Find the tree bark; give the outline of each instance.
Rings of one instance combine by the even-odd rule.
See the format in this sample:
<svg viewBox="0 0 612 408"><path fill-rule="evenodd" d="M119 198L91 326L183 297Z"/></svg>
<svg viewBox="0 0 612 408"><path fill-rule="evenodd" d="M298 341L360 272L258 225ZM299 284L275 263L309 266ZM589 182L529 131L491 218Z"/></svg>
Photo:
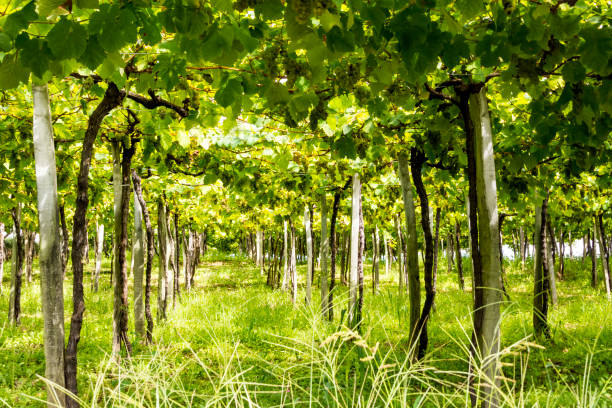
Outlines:
<svg viewBox="0 0 612 408"><path fill-rule="evenodd" d="M263 232L262 230L258 230L256 234L256 265L260 267L260 275L262 275L263 277L264 265L263 240Z"/></svg>
<svg viewBox="0 0 612 408"><path fill-rule="evenodd" d="M334 194L334 199L332 208L332 212L330 224L331 259L330 282L328 305L328 317L329 321L333 321L334 315L334 305L333 301L334 291L336 284L336 269L337 247L337 219L342 191L336 190Z"/></svg>
<svg viewBox="0 0 612 408"><path fill-rule="evenodd" d="M433 274L434 280L438 279L437 278L438 262L439 254L439 247L440 243L439 232L440 221L441 211L440 207L437 207L435 212L434 235L434 253Z"/></svg>
<svg viewBox="0 0 612 408"><path fill-rule="evenodd" d="M606 236L604 228L603 219L603 214L601 213L595 217L595 225L599 237L600 255L601 262L604 282L605 284L607 299L610 300L612 299L611 294L612 280L610 275L609 264L609 259L608 246L606 240Z"/></svg>
<svg viewBox="0 0 612 408"><path fill-rule="evenodd" d="M11 211L11 215L13 220L14 231L13 242L13 258L11 274L11 283L9 301L9 322L14 325L20 325L21 311L21 296L23 269L23 264L25 252L21 227L21 212L22 204L18 203Z"/></svg>
<svg viewBox="0 0 612 408"><path fill-rule="evenodd" d="M47 84L43 86L33 86L34 115L33 120L33 137L37 191L37 197L40 243L40 255L39 262L41 282L41 298L44 326L43 333L45 360L45 377L51 385L47 385L47 407L65 407L65 395L61 390L65 387L64 368L64 335L63 268L61 256L61 245L58 221L58 204L56 166L50 106ZM30 245L34 245L34 233L30 238ZM2 227L0 234L4 232Z"/></svg>
<svg viewBox="0 0 612 408"><path fill-rule="evenodd" d="M200 251L199 238L198 234L193 230L190 234L190 246L193 248L192 255L190 258L191 262L190 261L189 272L190 288L194 288L195 275L197 267L199 262L200 256Z"/></svg>
<svg viewBox="0 0 612 408"><path fill-rule="evenodd" d="M4 223L0 223L0 296L3 292L3 285L4 269L4 265L6 253L5 242L5 227Z"/></svg>
<svg viewBox="0 0 612 408"><path fill-rule="evenodd" d="M389 273L389 255L390 257L388 242L387 235L385 231L383 231L383 239L385 262L385 275L387 276Z"/></svg>
<svg viewBox="0 0 612 408"><path fill-rule="evenodd" d="M534 332L537 337L545 336L546 338L550 337L550 332L547 321L548 309L548 276L548 266L546 260L546 232L547 210L547 198L545 198L540 206L536 208L535 220L534 261L534 296L533 319Z"/></svg>
<svg viewBox="0 0 612 408"><path fill-rule="evenodd" d="M364 295L364 256L366 248L365 230L364 225L362 205L362 198L360 194L359 199L359 236L358 269L358 296L357 313L355 317L355 321L357 325L357 330L361 333L361 326Z"/></svg>
<svg viewBox="0 0 612 408"><path fill-rule="evenodd" d="M501 280L501 288L504 295L508 301L510 301L510 297L508 293L506 288L505 277L505 272L503 264L503 245L502 226L507 214L501 214L498 221L499 241L498 239L499 247L498 251L499 255L499 260Z"/></svg>
<svg viewBox="0 0 612 408"><path fill-rule="evenodd" d="M428 335L427 326L432 307L435 299L436 287L436 279L434 271L434 239L432 235L432 231L430 219L430 209L428 197L422 179L422 167L425 161L425 155L414 147L411 153L411 158L410 162L413 181L420 201L421 213L421 226L424 234L425 248L424 270L425 300L417 326L416 331L419 336L419 343L417 353L417 357L420 359L424 357L428 344Z"/></svg>
<svg viewBox="0 0 612 408"><path fill-rule="evenodd" d="M596 232L597 228L595 224L593 228L592 239L589 244L589 249L591 260L591 284L593 288L596 288L598 284L597 262L596 253Z"/></svg>
<svg viewBox="0 0 612 408"><path fill-rule="evenodd" d="M166 263L167 267L166 271L167 275L168 293L167 303L172 299L172 308L174 309L176 305L176 294L175 281L174 279L176 274L175 272L174 235L172 219L172 214L168 205L166 205L166 220L167 224L166 226L167 236L166 251L167 261Z"/></svg>
<svg viewBox="0 0 612 408"><path fill-rule="evenodd" d="M403 238L401 228L401 223L398 214L395 218L395 227L397 234L398 239L397 240L397 248L398 270L398 282L399 294L403 293L402 289L404 286L404 272L406 268L404 264L405 260L403 256L404 255L403 246Z"/></svg>
<svg viewBox="0 0 612 408"><path fill-rule="evenodd" d="M146 258L145 281L145 294L144 301L145 317L147 322L146 335L146 340L148 344L152 343L153 320L150 305L151 281L154 252L154 231L152 227L147 206L142 194L141 180L134 168L132 171L132 180L134 188L134 192L139 202L145 224L146 232Z"/></svg>
<svg viewBox="0 0 612 408"><path fill-rule="evenodd" d="M178 212L175 211L173 215L174 215L174 275L174 297L180 301L180 270L179 266L180 260L180 251L181 247L180 243L181 241L179 230L179 217ZM202 252L207 248L204 242L202 246Z"/></svg>
<svg viewBox="0 0 612 408"><path fill-rule="evenodd" d="M491 125L484 84L468 85L466 89L457 89L459 96L459 106L465 125L469 190L468 195L474 290L474 324L472 357L475 363L481 366L480 384L474 384L474 377L470 376L470 394L472 407L480 400L482 408L499 407L498 384L498 361L497 354L499 349L500 331L501 274L499 262L499 235L497 205L496 177Z"/></svg>
<svg viewBox="0 0 612 408"><path fill-rule="evenodd" d="M350 234L347 230L344 234L344 239L342 243L341 263L340 280L342 285L348 285L347 271L350 255L349 257L350 245Z"/></svg>
<svg viewBox="0 0 612 408"><path fill-rule="evenodd" d="M447 272L450 273L452 272L454 264L454 243L453 234L451 231L447 236L446 256L447 260Z"/></svg>
<svg viewBox="0 0 612 408"><path fill-rule="evenodd" d="M120 323L121 295L121 288L118 283L117 279L121 273L121 259L119 255L121 244L122 236L122 163L121 150L122 146L119 140L111 140L111 150L113 161L113 165L112 170L114 199L113 224L113 258L112 260L113 268L111 276L111 282L114 289L113 314L113 328L112 355L115 357L119 355L121 342ZM85 259L85 250L82 255Z"/></svg>
<svg viewBox="0 0 612 408"><path fill-rule="evenodd" d="M379 271L380 245L378 225L376 223L375 228L372 236L373 248L372 278L373 284L372 288L375 295L379 289L380 269Z"/></svg>
<svg viewBox="0 0 612 408"><path fill-rule="evenodd" d="M421 303L420 274L418 262L418 241L416 226L416 218L412 188L410 180L409 164L409 160L406 154L402 153L398 156L398 169L404 206L404 212L406 220L407 252L409 300L410 302L410 327L409 336L411 347L415 344L419 335L418 328L421 310Z"/></svg>
<svg viewBox="0 0 612 408"><path fill-rule="evenodd" d="M559 238L558 243L559 241L559 279L562 280L565 278L565 241L564 243L565 237L565 231L560 231Z"/></svg>
<svg viewBox="0 0 612 408"><path fill-rule="evenodd" d="M61 240L61 256L63 276L65 277L67 265L67 262L69 254L69 234L66 221L64 204L59 207L62 242Z"/></svg>
<svg viewBox="0 0 612 408"><path fill-rule="evenodd" d="M190 261L189 259L190 255L190 251L188 239L188 232L185 231L185 227L183 227L182 235L183 247L183 273L185 281L184 286L186 292L190 292L189 269ZM245 246L246 251L248 251L248 246Z"/></svg>
<svg viewBox="0 0 612 408"><path fill-rule="evenodd" d="M78 396L77 371L77 353L84 309L85 309L83 293L83 249L86 245L87 229L87 222L86 215L88 204L89 171L93 152L93 145L97 136L102 120L116 107L122 103L125 94L118 89L114 83L109 83L103 99L89 118L88 125L83 142L79 172L77 183L75 215L73 221L72 263L73 273L73 311L71 319L70 331L65 356L65 380L67 390ZM76 408L80 405L73 398L67 398L66 402L68 408Z"/></svg>
<svg viewBox="0 0 612 408"><path fill-rule="evenodd" d="M96 261L93 279L92 282L92 288L93 292L98 292L99 286L99 278L102 266L102 257L104 242L104 228L105 228L103 223L98 223L100 224L96 224L96 246L95 251Z"/></svg>
<svg viewBox="0 0 612 408"><path fill-rule="evenodd" d="M25 236L25 269L26 281L30 284L32 281L32 277L33 261L35 253L35 237L36 233L32 231L25 231L24 238Z"/></svg>
<svg viewBox="0 0 612 408"><path fill-rule="evenodd" d="M296 303L298 286L297 277L297 270L296 247L296 237L295 228L290 217L289 220L290 232L291 254L290 264L291 290L292 302L295 306Z"/></svg>
<svg viewBox="0 0 612 408"><path fill-rule="evenodd" d="M556 306L558 302L558 299L556 287L556 281L554 265L554 253L553 249L554 245L554 242L552 238L552 229L549 224L549 218L547 214L546 229L547 229L546 234L545 248L546 252L545 257L545 262L547 263L548 283L548 289L552 306Z"/></svg>
<svg viewBox="0 0 612 408"><path fill-rule="evenodd" d="M143 292L144 288L143 282L145 263L144 255L145 251L145 241L142 210L136 192L136 187L134 184L133 214L134 220L133 245L133 253L132 257L133 261L134 297L134 322L136 335L141 338L145 338L146 334L145 327L144 300Z"/></svg>
<svg viewBox="0 0 612 408"><path fill-rule="evenodd" d="M289 277L290 271L290 266L288 254L288 223L286 218L283 223L283 272L282 289L285 290L289 289L290 275Z"/></svg>
<svg viewBox="0 0 612 408"><path fill-rule="evenodd" d="M168 266L167 263L167 226L165 204L162 198L160 196L158 203L158 235L159 257L158 293L158 310L157 319L161 320L166 318L167 302L169 295L169 285L167 271Z"/></svg>
<svg viewBox="0 0 612 408"><path fill-rule="evenodd" d="M310 305L311 301L312 293L312 277L314 266L314 258L312 236L310 215L310 211L308 206L306 204L304 212L304 222L307 253L306 293L305 299L306 305Z"/></svg>
<svg viewBox="0 0 612 408"><path fill-rule="evenodd" d="M325 192L321 199L321 233L320 256L320 283L321 305L321 310L324 317L328 315L328 270L327 260L329 249L329 244L327 234L327 198Z"/></svg>
<svg viewBox="0 0 612 408"><path fill-rule="evenodd" d="M520 227L519 231L520 243L520 247L521 267L523 271L525 268L526 251L527 247L525 237L525 233L523 227Z"/></svg>
<svg viewBox="0 0 612 408"><path fill-rule="evenodd" d="M454 244L456 252L456 263L459 285L460 289L463 291L465 290L465 286L463 270L461 248L461 234L459 220L455 224L455 240Z"/></svg>
<svg viewBox="0 0 612 408"><path fill-rule="evenodd" d="M128 243L128 226L131 182L130 184L131 162L134 151L134 141L132 141L128 147L124 142L121 164L121 197L118 215L115 216L115 233L117 238L116 242L118 262L116 263L114 297L113 326L113 338L112 351L113 355L117 357L121 350L122 343L126 351L130 356L132 352L131 344L128 337L128 312L129 308L128 299L128 278L127 274L128 268L126 254Z"/></svg>

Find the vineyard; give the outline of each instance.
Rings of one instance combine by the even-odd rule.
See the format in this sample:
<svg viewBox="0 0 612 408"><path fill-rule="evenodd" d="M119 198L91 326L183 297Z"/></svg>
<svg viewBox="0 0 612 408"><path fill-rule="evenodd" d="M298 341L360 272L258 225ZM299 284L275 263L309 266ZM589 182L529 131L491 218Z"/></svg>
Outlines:
<svg viewBox="0 0 612 408"><path fill-rule="evenodd" d="M0 310L0 405L60 407L612 407L612 232L612 15L609 2L580 0L72 0L0 0Z"/></svg>

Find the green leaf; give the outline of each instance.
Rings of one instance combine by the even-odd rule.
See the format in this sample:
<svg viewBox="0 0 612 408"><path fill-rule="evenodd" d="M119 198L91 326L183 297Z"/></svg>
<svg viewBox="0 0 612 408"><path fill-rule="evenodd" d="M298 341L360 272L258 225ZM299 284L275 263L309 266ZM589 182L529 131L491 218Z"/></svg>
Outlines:
<svg viewBox="0 0 612 408"><path fill-rule="evenodd" d="M213 7L217 10L224 12L231 12L233 9L233 5L231 0L211 0Z"/></svg>
<svg viewBox="0 0 612 408"><path fill-rule="evenodd" d="M608 74L611 70L612 65L610 61L612 57L612 30L608 28L603 28L599 29L595 27L587 27L580 32L585 41L580 51L582 52L581 61L586 66L603 75Z"/></svg>
<svg viewBox="0 0 612 408"><path fill-rule="evenodd" d="M32 1L25 6L20 10L13 13L8 16L4 25L3 28L4 33L13 38L22 30L28 28L30 21L36 20L38 18L38 14L36 12L36 5L34 1Z"/></svg>
<svg viewBox="0 0 612 408"><path fill-rule="evenodd" d="M338 26L334 26L327 34L327 44L330 50L334 52L350 52L354 50L354 38L352 32L348 32L341 30Z"/></svg>
<svg viewBox="0 0 612 408"><path fill-rule="evenodd" d="M445 46L442 52L442 59L448 68L454 67L460 64L462 56L464 59L470 56L470 50L468 44L462 36L456 36L450 41L446 42Z"/></svg>
<svg viewBox="0 0 612 408"><path fill-rule="evenodd" d="M7 52L12 48L11 41L10 37L4 33L0 32L0 51L5 52Z"/></svg>
<svg viewBox="0 0 612 408"><path fill-rule="evenodd" d="M171 89L179 83L180 77L185 73L186 61L182 58L178 58L171 54L163 54L158 57L158 63L156 64L154 72L158 75L161 80L165 81L167 89Z"/></svg>
<svg viewBox="0 0 612 408"><path fill-rule="evenodd" d="M202 56L206 59L214 62L218 61L218 59L223 52L224 49L228 47L228 45L223 37L219 33L217 29L213 29L211 34L205 40L201 47Z"/></svg>
<svg viewBox="0 0 612 408"><path fill-rule="evenodd" d="M255 12L259 15L263 15L264 19L273 20L281 18L283 13L284 8L280 0L267 0L260 2L255 7Z"/></svg>
<svg viewBox="0 0 612 408"><path fill-rule="evenodd" d="M99 43L97 36L90 36L87 42L85 52L81 56L79 60L82 63L88 68L94 71L99 65L103 63L106 58L107 54L106 53Z"/></svg>
<svg viewBox="0 0 612 408"><path fill-rule="evenodd" d="M203 180L203 184L212 184L216 182L218 178L216 174L210 173L206 173Z"/></svg>
<svg viewBox="0 0 612 408"><path fill-rule="evenodd" d="M100 8L100 10L93 13L90 18L89 29L89 34L98 35L98 40L101 46L108 52L113 52L118 50L127 44L136 42L137 38L137 30L138 24L132 11L128 8L123 8L118 5L113 5L103 4Z"/></svg>
<svg viewBox="0 0 612 408"><path fill-rule="evenodd" d="M142 24L139 30L140 37L142 38L144 43L148 45L154 45L160 42L162 38L161 35L161 28L157 21L154 17L150 16L141 17Z"/></svg>
<svg viewBox="0 0 612 408"><path fill-rule="evenodd" d="M46 17L48 16L59 7L63 5L67 1L63 0L38 0L38 10L41 17Z"/></svg>
<svg viewBox="0 0 612 408"><path fill-rule="evenodd" d="M41 78L48 69L49 65L49 60L51 56L51 52L45 40L36 38L34 39L29 39L29 37L26 33L22 33L16 38L15 43L16 48L20 50L20 61L23 66L30 68L31 72L38 77Z"/></svg>
<svg viewBox="0 0 612 408"><path fill-rule="evenodd" d="M237 78L231 78L226 82L225 86L221 88L217 91L215 95L215 99L218 104L223 107L227 107L231 105L241 96L243 91L241 83Z"/></svg>
<svg viewBox="0 0 612 408"><path fill-rule="evenodd" d="M326 11L320 16L320 23L323 28L326 32L328 32L335 26L341 27L340 17L339 15L330 13L328 10L324 10Z"/></svg>
<svg viewBox="0 0 612 408"><path fill-rule="evenodd" d="M28 83L29 71L20 64L16 55L7 55L0 64L0 90L8 90L17 87L21 83Z"/></svg>
<svg viewBox="0 0 612 408"><path fill-rule="evenodd" d="M357 153L356 149L355 142L350 132L347 134L343 134L335 141L334 146L334 151L337 153L339 157L354 159L357 157Z"/></svg>
<svg viewBox="0 0 612 408"><path fill-rule="evenodd" d="M485 11L485 6L482 0L459 0L455 3L457 8L466 20L470 20L479 15Z"/></svg>
<svg viewBox="0 0 612 408"><path fill-rule="evenodd" d="M581 81L585 79L586 75L586 71L584 67L580 62L576 61L570 61L563 67L562 72L563 78L566 82L571 83L576 83Z"/></svg>
<svg viewBox="0 0 612 408"><path fill-rule="evenodd" d="M51 51L56 58L61 59L77 58L81 56L86 49L87 45L87 31L80 24L70 21L63 16L53 27L47 36L48 45Z"/></svg>
<svg viewBox="0 0 612 408"><path fill-rule="evenodd" d="M76 4L77 7L81 9L97 9L99 6L99 0L74 0Z"/></svg>
<svg viewBox="0 0 612 408"><path fill-rule="evenodd" d="M268 89L265 95L270 105L285 103L290 100L290 96L288 90L286 86L278 83L273 83Z"/></svg>

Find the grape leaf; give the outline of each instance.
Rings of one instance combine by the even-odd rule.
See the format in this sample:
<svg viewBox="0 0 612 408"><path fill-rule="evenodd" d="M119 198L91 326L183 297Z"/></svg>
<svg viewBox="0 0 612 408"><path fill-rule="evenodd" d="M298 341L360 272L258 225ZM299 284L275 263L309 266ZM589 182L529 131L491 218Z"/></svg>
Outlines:
<svg viewBox="0 0 612 408"><path fill-rule="evenodd" d="M0 51L4 52L8 52L12 47L11 44L11 40L9 36L4 33L0 32Z"/></svg>
<svg viewBox="0 0 612 408"><path fill-rule="evenodd" d="M46 17L48 16L55 10L67 2L64 0L39 0L38 3L38 10L41 17Z"/></svg>
<svg viewBox="0 0 612 408"><path fill-rule="evenodd" d="M38 38L30 39L26 33L22 33L16 38L15 43L16 48L20 50L20 61L22 65L29 68L37 77L41 78L48 69L51 53L46 41Z"/></svg>
<svg viewBox="0 0 612 408"><path fill-rule="evenodd" d="M263 15L264 19L272 20L281 18L283 13L283 6L280 0L268 0L261 2L255 6L255 12L259 15Z"/></svg>
<svg viewBox="0 0 612 408"><path fill-rule="evenodd" d="M28 70L19 63L16 55L7 55L0 64L0 90L5 90L14 88L18 86L20 82L23 83L28 83L29 74Z"/></svg>
<svg viewBox="0 0 612 408"><path fill-rule="evenodd" d="M6 21L3 27L3 31L9 36L14 38L21 30L25 29L29 26L29 22L37 19L38 17L36 10L36 5L34 1L32 1L22 8L22 9L11 14L6 18Z"/></svg>
<svg viewBox="0 0 612 408"><path fill-rule="evenodd" d="M83 9L97 9L99 6L99 0L74 0L76 4L77 7Z"/></svg>
<svg viewBox="0 0 612 408"><path fill-rule="evenodd" d="M81 56L86 49L87 45L87 30L79 24L62 17L53 27L47 36L48 45L51 51L56 58L61 59L77 58Z"/></svg>
<svg viewBox="0 0 612 408"><path fill-rule="evenodd" d="M563 78L566 82L571 83L576 83L582 81L586 76L586 71L584 67L580 62L576 61L570 61L563 67L562 72Z"/></svg>
<svg viewBox="0 0 612 408"><path fill-rule="evenodd" d="M226 82L224 86L217 91L215 95L215 99L219 105L223 107L227 107L233 104L242 94L243 89L240 81L236 78L231 78Z"/></svg>
<svg viewBox="0 0 612 408"><path fill-rule="evenodd" d="M99 65L103 63L106 58L106 53L99 43L97 36L90 36L87 42L85 52L81 56L79 60L81 62L88 68L94 71Z"/></svg>

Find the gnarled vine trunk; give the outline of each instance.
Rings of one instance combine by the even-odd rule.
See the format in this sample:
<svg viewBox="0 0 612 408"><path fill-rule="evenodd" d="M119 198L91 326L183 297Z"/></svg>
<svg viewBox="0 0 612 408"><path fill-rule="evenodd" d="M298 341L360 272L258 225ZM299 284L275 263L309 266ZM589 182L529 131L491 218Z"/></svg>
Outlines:
<svg viewBox="0 0 612 408"><path fill-rule="evenodd" d="M436 279L434 269L434 250L434 238L432 232L429 201L422 179L422 167L425 161L425 155L414 147L411 153L411 169L413 181L420 201L421 213L421 224L424 235L425 247L424 270L425 300L416 329L419 337L419 343L417 353L419 359L424 357L428 344L428 331L427 326L430 314L434 303L436 291Z"/></svg>
<svg viewBox="0 0 612 408"><path fill-rule="evenodd" d="M290 248L291 254L290 263L289 270L290 268L291 291L292 301L295 306L296 303L298 286L297 277L297 270L296 247L296 237L295 228L291 219L289 217L290 237Z"/></svg>
<svg viewBox="0 0 612 408"><path fill-rule="evenodd" d="M4 265L6 253L5 242L5 227L4 223L0 223L0 296L3 292L3 285L4 269Z"/></svg>
<svg viewBox="0 0 612 408"><path fill-rule="evenodd" d="M146 334L146 340L149 344L152 343L153 320L150 305L151 283L152 271L154 252L154 231L150 219L148 208L142 194L141 180L134 168L132 171L132 180L134 188L134 193L139 202L145 224L146 232L146 258L145 281L144 312L147 323Z"/></svg>
<svg viewBox="0 0 612 408"><path fill-rule="evenodd" d="M462 291L465 290L465 284L464 279L462 259L461 248L461 234L459 220L455 224L455 236L454 245L456 253L456 264L457 272L458 276L459 286Z"/></svg>
<svg viewBox="0 0 612 408"><path fill-rule="evenodd" d="M122 343L129 356L132 351L130 342L128 336L128 279L127 274L128 268L126 254L128 243L128 226L130 195L130 186L131 160L134 153L134 141L128 146L124 143L121 156L120 179L120 198L118 211L115 215L115 243L117 251L115 267L114 292L113 327L113 336L112 351L114 356L118 356L121 349Z"/></svg>
<svg viewBox="0 0 612 408"><path fill-rule="evenodd" d="M324 193L321 199L321 233L320 256L320 285L321 305L321 309L323 316L326 316L328 312L328 266L327 264L329 248L329 241L327 235L327 198Z"/></svg>
<svg viewBox="0 0 612 408"><path fill-rule="evenodd" d="M166 319L167 302L169 295L169 285L167 273L168 266L167 249L167 226L165 204L161 196L158 202L158 230L159 264L158 287L158 307L157 320Z"/></svg>
<svg viewBox="0 0 612 408"><path fill-rule="evenodd" d="M307 262L306 285L306 293L305 300L307 306L311 303L312 291L312 278L314 266L314 255L312 237L311 226L310 211L308 206L306 204L304 212L304 222L306 243L307 253Z"/></svg>
<svg viewBox="0 0 612 408"><path fill-rule="evenodd" d="M421 310L421 303L420 274L418 262L418 240L416 226L416 218L412 188L412 185L410 181L409 160L406 154L402 153L398 156L398 169L404 206L404 212L406 220L407 262L409 296L410 306L410 329L409 336L411 347L414 345L418 337L418 326Z"/></svg>
<svg viewBox="0 0 612 408"><path fill-rule="evenodd" d="M101 271L102 265L102 258L104 242L104 232L105 228L103 223L96 223L96 238L95 255L96 259L95 264L94 275L92 281L92 288L93 292L97 292L99 288L99 279Z"/></svg>
<svg viewBox="0 0 612 408"><path fill-rule="evenodd" d="M8 319L11 324L19 325L21 321L21 296L24 258L25 252L23 238L23 232L21 229L21 212L22 204L18 203L11 211L11 215L13 220L13 229L14 233L13 240L13 258L11 272L11 282L9 298L9 306Z"/></svg>
<svg viewBox="0 0 612 408"><path fill-rule="evenodd" d="M73 310L71 320L70 331L65 356L65 374L66 388L72 393L78 396L77 375L77 352L82 324L83 314L85 308L83 292L83 250L87 242L87 223L86 214L89 202L88 198L89 172L94 143L102 121L109 113L123 101L125 94L118 89L115 84L109 83L103 99L90 116L83 143L77 184L75 212L73 222L72 260L73 276ZM66 401L69 408L75 408L79 406L78 402L69 396Z"/></svg>
<svg viewBox="0 0 612 408"><path fill-rule="evenodd" d="M536 337L544 336L549 338L550 332L547 320L548 312L549 276L547 259L546 236L547 208L548 198L545 198L540 206L536 208L535 218L534 255L534 293L533 316L533 326Z"/></svg>
<svg viewBox="0 0 612 408"><path fill-rule="evenodd" d="M144 288L143 282L145 262L145 240L142 211L140 203L136 193L136 186L134 186L133 211L134 222L133 243L133 253L132 257L133 261L134 309L134 323L136 335L145 339L145 325L144 302L143 292Z"/></svg>

